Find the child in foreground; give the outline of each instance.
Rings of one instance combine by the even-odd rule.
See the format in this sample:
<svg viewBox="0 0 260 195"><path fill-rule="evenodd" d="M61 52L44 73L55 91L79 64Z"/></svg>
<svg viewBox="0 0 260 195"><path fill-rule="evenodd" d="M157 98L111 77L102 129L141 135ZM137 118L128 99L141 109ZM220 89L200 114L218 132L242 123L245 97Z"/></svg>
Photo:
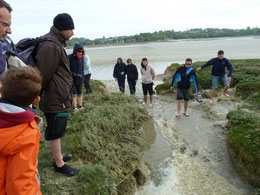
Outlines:
<svg viewBox="0 0 260 195"><path fill-rule="evenodd" d="M26 67L22 67L7 70L1 80L2 86L0 86L0 92L2 96L0 100L0 194L32 195L39 194L41 195L39 178L37 166L37 159L39 151L40 133L36 122L38 117L28 108L30 104L37 104L41 98L39 96L41 88L42 78L38 69L28 66Z"/></svg>

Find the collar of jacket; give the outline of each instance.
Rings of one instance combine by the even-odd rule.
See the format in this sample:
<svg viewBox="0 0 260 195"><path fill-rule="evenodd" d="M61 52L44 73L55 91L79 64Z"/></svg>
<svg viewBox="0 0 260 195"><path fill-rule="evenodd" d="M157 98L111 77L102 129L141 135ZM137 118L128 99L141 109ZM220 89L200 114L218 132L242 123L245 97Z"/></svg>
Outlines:
<svg viewBox="0 0 260 195"><path fill-rule="evenodd" d="M51 34L56 37L59 42L65 47L66 47L66 39L60 32L60 31L53 26L50 28L50 34Z"/></svg>

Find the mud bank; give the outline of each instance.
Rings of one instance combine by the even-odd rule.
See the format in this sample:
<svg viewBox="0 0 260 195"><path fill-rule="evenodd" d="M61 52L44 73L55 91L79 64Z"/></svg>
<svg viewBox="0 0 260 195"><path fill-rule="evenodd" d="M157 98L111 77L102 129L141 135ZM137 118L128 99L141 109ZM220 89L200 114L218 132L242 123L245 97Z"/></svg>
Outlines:
<svg viewBox="0 0 260 195"><path fill-rule="evenodd" d="M236 109L240 102L234 102L234 91L231 90L231 99L227 99L220 94L214 103L210 104L208 99L203 99L203 103L199 103L194 101L190 101L190 106L188 111L190 115L188 118L183 115L179 118L175 118L177 104L175 94L164 95L164 96L155 95L153 107L147 107L146 109L153 118L154 124L161 136L165 137L165 142L169 142L172 146L171 156L163 157L160 153L168 153L163 150L169 150L169 147L163 148L158 153L159 158L166 158L157 160L159 164L154 172L160 172L159 178L152 178L146 185L139 188L136 193L137 195L154 194L250 194L255 192L255 189L249 185L245 179L241 177L229 156L226 145L226 139L228 131L225 127L227 123L226 115L230 111ZM116 82L112 81L106 81L107 88L111 91L119 91ZM141 83L137 83L137 96L141 105L142 99ZM147 164L154 164L155 158L150 161L146 159ZM161 81L156 82L161 84Z"/></svg>

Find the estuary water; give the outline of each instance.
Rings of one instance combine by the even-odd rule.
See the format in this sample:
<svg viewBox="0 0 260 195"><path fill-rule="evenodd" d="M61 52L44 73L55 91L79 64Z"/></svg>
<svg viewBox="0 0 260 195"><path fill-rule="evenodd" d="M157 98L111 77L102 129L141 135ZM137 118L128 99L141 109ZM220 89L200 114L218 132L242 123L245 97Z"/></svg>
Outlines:
<svg viewBox="0 0 260 195"><path fill-rule="evenodd" d="M195 39L170 41L166 42L156 42L113 46L91 47L86 47L86 54L90 57L92 66L92 78L99 80L109 80L113 79L113 68L118 57L122 57L126 63L127 58L131 58L134 64L136 64L139 70L141 59L144 57L148 58L149 64L153 65L157 74L162 74L166 68L168 66L173 63L184 63L185 59L189 57L193 59L193 61L205 61L217 56L217 51L221 49L225 51L225 57L229 59L241 59L260 58L260 36L252 36L248 37L224 38ZM72 52L71 48L68 53Z"/></svg>

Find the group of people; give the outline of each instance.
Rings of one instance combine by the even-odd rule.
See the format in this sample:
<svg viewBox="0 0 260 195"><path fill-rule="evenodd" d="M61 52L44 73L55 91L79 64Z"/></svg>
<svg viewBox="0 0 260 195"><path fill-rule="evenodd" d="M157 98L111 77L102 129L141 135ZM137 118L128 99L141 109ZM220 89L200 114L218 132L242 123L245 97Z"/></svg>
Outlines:
<svg viewBox="0 0 260 195"><path fill-rule="evenodd" d="M123 94L125 91L125 79L127 74L127 81L129 86L130 92L130 94L134 95L136 91L136 84L138 80L138 71L136 65L133 64L131 59L127 59L127 65L123 62L122 58L118 58L116 63L114 67L113 76L118 83L119 89ZM142 87L144 98L144 102L147 106L148 102L147 99L148 92L150 100L149 105L152 106L153 100L153 96L154 92L153 87L154 83L153 82L155 78L155 73L154 69L152 65L148 64L148 60L147 58L143 58L141 62L141 67L140 71L142 76Z"/></svg>
<svg viewBox="0 0 260 195"><path fill-rule="evenodd" d="M61 147L61 138L65 136L68 116L68 112L72 107L76 110L82 109L82 84L85 84L87 94L92 92L89 81L91 75L90 60L86 54L82 45L78 44L74 45L73 53L67 57L65 49L66 43L74 34L74 23L72 17L66 13L58 14L53 20L53 24L48 33L42 36L56 41L44 41L40 42L35 52L35 67L25 65L18 59L14 50L6 38L7 34L11 34L11 16L12 8L4 0L0 0L0 98L0 194L41 194L39 180L37 165L37 160L40 144L40 134L38 127L40 120L35 110L29 107L32 104L39 104L39 108L44 114L47 122L47 126L44 137L49 142L51 151L54 158L53 166L56 171L68 176L75 176L79 171L65 163L73 157L70 155L63 155ZM188 58L184 66L179 68L174 75L171 90L177 81L177 86L178 112L176 116L180 117L181 103L184 98L184 115L188 116L187 110L190 93L190 84L192 79L195 86L196 92L199 93L198 83L195 71L192 67L192 60ZM231 78L233 67L227 59L223 57L225 52L219 51L218 57L211 60L197 70L197 71L213 64L212 73L213 77L212 82L212 88L211 101L213 99L219 80L225 84L224 95L228 97L227 92ZM125 91L125 82L126 74L131 94L135 94L135 89L138 78L138 72L136 67L129 58L126 65L121 58L118 58L114 70L113 76L118 83L119 89L123 94ZM155 72L152 66L148 62L147 58L143 58L141 63L142 85L145 105L149 102L147 96L149 92L150 99L149 106L153 104L153 82L155 78ZM19 67L11 69L8 62L7 55L15 56ZM229 69L229 73L226 77L225 70L225 66Z"/></svg>
<svg viewBox="0 0 260 195"><path fill-rule="evenodd" d="M228 59L224 58L224 50L219 50L217 54L219 57L213 58L203 65L197 68L196 71L192 68L192 58L187 58L185 62L184 66L177 69L173 77L170 89L172 90L175 88L175 84L177 81L177 112L176 117L180 117L181 113L181 104L184 99L184 110L183 115L187 117L190 115L187 113L188 103L190 96L190 85L192 81L194 85L195 89L197 95L200 94L199 87L197 79L196 72L211 65L212 65L212 72L211 70L212 78L212 87L210 99L210 103L213 103L216 89L218 88L219 81L222 81L224 88L223 95L228 98L230 97L227 93L231 80L233 70L233 66ZM229 71L228 75L226 75L225 69L226 67Z"/></svg>

